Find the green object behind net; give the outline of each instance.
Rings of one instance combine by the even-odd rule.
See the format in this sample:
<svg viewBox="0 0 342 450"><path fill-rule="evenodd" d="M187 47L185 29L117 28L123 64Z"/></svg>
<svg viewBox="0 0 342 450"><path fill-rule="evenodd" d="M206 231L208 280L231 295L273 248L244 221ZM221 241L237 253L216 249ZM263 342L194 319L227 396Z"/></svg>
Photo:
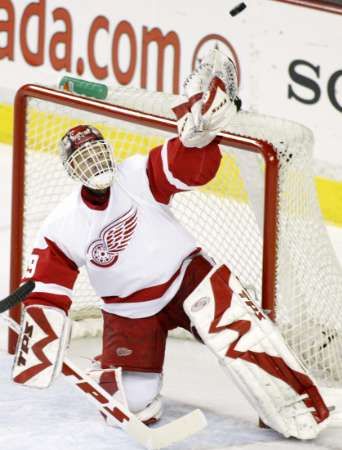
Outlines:
<svg viewBox="0 0 342 450"><path fill-rule="evenodd" d="M95 98L102 100L106 99L108 94L108 87L105 85L100 83L92 82L68 76L64 76L59 83L59 88L67 91L72 92L77 94Z"/></svg>

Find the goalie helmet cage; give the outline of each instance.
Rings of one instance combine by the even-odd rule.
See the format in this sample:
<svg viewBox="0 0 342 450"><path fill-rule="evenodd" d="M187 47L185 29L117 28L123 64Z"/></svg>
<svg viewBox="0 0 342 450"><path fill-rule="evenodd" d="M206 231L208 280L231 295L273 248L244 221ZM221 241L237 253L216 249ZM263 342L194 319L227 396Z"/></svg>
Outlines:
<svg viewBox="0 0 342 450"><path fill-rule="evenodd" d="M323 223L318 203L313 179L312 156L313 139L311 131L296 123L252 113L240 112L227 130L218 136L223 157L219 172L209 184L195 191L177 194L172 201L173 214L197 237L200 246L219 263L226 263L247 288L251 288L262 305L277 322L286 340L309 370L326 385L340 385L342 377L341 339L342 315L342 275ZM98 127L113 144L116 159L120 161L135 153L147 154L149 150L178 132L171 107L178 96L139 89L120 87L111 90L106 102L42 86L26 85L18 91L15 103L12 222L11 243L11 291L18 285L37 230L46 216L75 185L64 172L58 156L57 142L68 129L80 123L87 123ZM97 301L82 269L76 284L72 315L77 324L86 323L85 328L90 326ZM15 347L15 336L10 334L8 351L13 352ZM19 321L20 307L11 311L12 317Z"/></svg>

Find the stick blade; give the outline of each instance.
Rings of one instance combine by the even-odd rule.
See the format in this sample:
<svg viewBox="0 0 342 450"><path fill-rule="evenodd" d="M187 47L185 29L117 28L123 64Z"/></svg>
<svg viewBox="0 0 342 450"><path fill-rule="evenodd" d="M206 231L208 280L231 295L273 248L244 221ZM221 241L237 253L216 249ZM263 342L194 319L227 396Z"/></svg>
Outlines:
<svg viewBox="0 0 342 450"><path fill-rule="evenodd" d="M149 450L155 450L164 448L187 438L200 431L208 425L205 417L201 410L197 409L169 423L158 428L149 428L139 420L133 416L127 423L124 428L127 433L144 447Z"/></svg>
<svg viewBox="0 0 342 450"><path fill-rule="evenodd" d="M151 450L160 449L168 446L172 444L183 440L204 429L207 425L207 421L203 413L200 409L197 409L163 426L151 430L152 432L150 445L148 448Z"/></svg>

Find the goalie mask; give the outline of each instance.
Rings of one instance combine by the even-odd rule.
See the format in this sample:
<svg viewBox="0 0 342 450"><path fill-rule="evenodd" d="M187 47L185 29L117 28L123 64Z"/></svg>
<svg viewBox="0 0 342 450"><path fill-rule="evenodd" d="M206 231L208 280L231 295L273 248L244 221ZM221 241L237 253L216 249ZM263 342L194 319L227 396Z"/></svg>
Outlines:
<svg viewBox="0 0 342 450"><path fill-rule="evenodd" d="M108 188L112 183L115 175L116 165L113 156L113 148L104 138L102 134L94 127L87 125L79 125L69 130L63 137L60 142L60 152L63 165L71 178L80 182L91 189L100 190Z"/></svg>

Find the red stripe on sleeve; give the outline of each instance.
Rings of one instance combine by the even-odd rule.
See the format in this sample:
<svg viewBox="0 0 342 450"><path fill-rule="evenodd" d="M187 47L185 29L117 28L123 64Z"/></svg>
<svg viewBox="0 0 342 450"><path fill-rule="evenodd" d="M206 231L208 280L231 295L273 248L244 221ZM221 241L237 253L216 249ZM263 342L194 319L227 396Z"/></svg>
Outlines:
<svg viewBox="0 0 342 450"><path fill-rule="evenodd" d="M189 186L200 186L204 185L214 178L219 168L222 156L218 144L214 141L202 148L188 148L184 146L178 138L169 141L167 150L169 170L175 178Z"/></svg>
<svg viewBox="0 0 342 450"><path fill-rule="evenodd" d="M168 141L167 149L168 167L174 178L189 186L201 186L207 183L214 178L219 168L222 156L218 144L213 142L202 149L185 147L178 138ZM162 156L161 155L162 147L160 146L152 150L149 155L147 167L147 173L152 194L157 201L164 204L168 204L175 193L183 191L169 182L163 168Z"/></svg>
<svg viewBox="0 0 342 450"><path fill-rule="evenodd" d="M161 154L162 146L160 146L150 151L147 166L147 174L151 191L156 201L164 204L168 204L175 193L180 192L176 187L169 183L164 172L162 162Z"/></svg>
<svg viewBox="0 0 342 450"><path fill-rule="evenodd" d="M28 276L22 280L24 281L29 278L41 282L50 284L56 284L69 289L72 289L79 272L75 263L63 253L63 251L58 247L56 243L45 237L47 247L43 249L39 249L35 248L32 253L32 255L37 255L38 259L32 273L29 268L27 272Z"/></svg>
<svg viewBox="0 0 342 450"><path fill-rule="evenodd" d="M63 310L67 313L71 305L71 299L67 296L48 293L36 293L34 292L27 297L24 301L25 306L33 305L37 305L50 306L59 308Z"/></svg>
<svg viewBox="0 0 342 450"><path fill-rule="evenodd" d="M27 278L23 278L23 281L30 279L47 284L55 284L69 289L73 289L74 284L79 272L75 263L63 253L56 243L45 237L47 245L46 249L39 249L35 248L32 253L33 256L38 258L35 265L27 270ZM38 304L48 306L54 306L63 309L66 313L71 305L71 300L68 295L40 292L32 292L23 303L26 305Z"/></svg>

